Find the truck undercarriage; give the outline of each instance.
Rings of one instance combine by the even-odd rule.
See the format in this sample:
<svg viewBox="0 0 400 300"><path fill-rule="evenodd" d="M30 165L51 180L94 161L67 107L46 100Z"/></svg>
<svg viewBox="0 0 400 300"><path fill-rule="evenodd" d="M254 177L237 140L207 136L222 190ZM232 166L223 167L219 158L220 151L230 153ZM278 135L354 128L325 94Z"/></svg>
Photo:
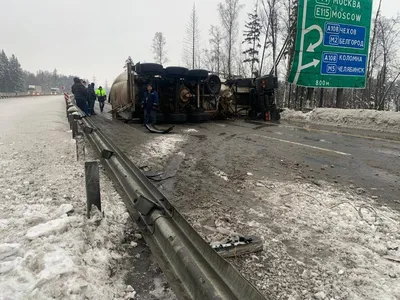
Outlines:
<svg viewBox="0 0 400 300"><path fill-rule="evenodd" d="M170 67L164 68L161 64L147 63L139 63L135 65L128 59L125 72L118 76L113 85L109 95L112 106L113 117L128 120L143 121L144 114L141 105L147 85L151 84L159 96L159 104L156 118L158 123L166 123L205 122L215 118L227 118L244 116L245 118L278 121L280 118L280 112L275 103L274 91L277 87L277 80L271 74L258 78L230 79L223 83L219 76L203 69L197 69L189 70L183 67Z"/></svg>

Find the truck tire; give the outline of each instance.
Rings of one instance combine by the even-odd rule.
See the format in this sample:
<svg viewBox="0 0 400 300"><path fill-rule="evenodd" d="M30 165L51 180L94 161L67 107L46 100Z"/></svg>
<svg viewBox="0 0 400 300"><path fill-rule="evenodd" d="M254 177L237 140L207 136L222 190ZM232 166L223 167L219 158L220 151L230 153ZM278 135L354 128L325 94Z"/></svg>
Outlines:
<svg viewBox="0 0 400 300"><path fill-rule="evenodd" d="M207 90L209 93L215 95L219 93L221 89L222 85L221 81L218 75L212 74L213 75L209 75L205 82Z"/></svg>
<svg viewBox="0 0 400 300"><path fill-rule="evenodd" d="M202 69L193 69L188 71L188 78L194 78L199 80L203 80L207 79L209 75L209 71Z"/></svg>
<svg viewBox="0 0 400 300"><path fill-rule="evenodd" d="M168 116L168 122L171 123L185 123L187 120L187 115L182 113L173 113Z"/></svg>
<svg viewBox="0 0 400 300"><path fill-rule="evenodd" d="M142 64L137 64L135 67L136 72L140 75L160 75L160 76L164 74L164 69L162 65L154 63L144 63Z"/></svg>
<svg viewBox="0 0 400 300"><path fill-rule="evenodd" d="M187 76L189 71L187 68L181 67L167 67L165 70L165 75L166 77L175 78L183 78Z"/></svg>
<svg viewBox="0 0 400 300"><path fill-rule="evenodd" d="M209 113L205 112L198 112L200 113L196 113L188 115L188 121L193 123L197 123L206 122L210 120L211 119L211 115Z"/></svg>

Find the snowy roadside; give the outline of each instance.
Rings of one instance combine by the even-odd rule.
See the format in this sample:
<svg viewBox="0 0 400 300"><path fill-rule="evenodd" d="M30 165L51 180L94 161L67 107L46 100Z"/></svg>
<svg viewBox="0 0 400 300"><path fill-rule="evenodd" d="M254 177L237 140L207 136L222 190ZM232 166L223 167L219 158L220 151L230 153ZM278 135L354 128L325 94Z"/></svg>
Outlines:
<svg viewBox="0 0 400 300"><path fill-rule="evenodd" d="M377 131L393 132L397 133L400 129L400 112L393 112L357 109L345 109L323 108L317 108L312 111L307 113L291 110L285 110L282 114L282 120L293 122L307 123L319 125L338 126L349 128L374 130Z"/></svg>
<svg viewBox="0 0 400 300"><path fill-rule="evenodd" d="M75 143L72 139L65 116L64 105L62 97L39 97L31 103L23 99L13 99L14 103L4 105L0 115L0 156L0 299L128 299L134 296L135 292L132 288L124 285L124 272L114 272L123 256L119 250L129 216L122 201L109 182L102 175L101 182L102 203L105 213L104 219L99 213L89 221L84 217L86 208L83 164L75 161ZM16 109L19 105L23 110Z"/></svg>
<svg viewBox="0 0 400 300"><path fill-rule="evenodd" d="M264 241L264 251L246 256L240 260L232 259L231 263L237 266L241 273L272 299L283 299L298 300L302 299L357 300L393 300L400 299L400 217L398 213L384 206L375 205L374 200L365 197L363 189L350 190L341 189L324 182L319 182L320 186L299 182L284 182L273 180L253 180L250 175L239 188L247 207L247 213L240 207L232 211L228 211L222 207L215 207L206 211L193 210L187 216L191 223L209 243L222 240L228 233L260 236Z"/></svg>

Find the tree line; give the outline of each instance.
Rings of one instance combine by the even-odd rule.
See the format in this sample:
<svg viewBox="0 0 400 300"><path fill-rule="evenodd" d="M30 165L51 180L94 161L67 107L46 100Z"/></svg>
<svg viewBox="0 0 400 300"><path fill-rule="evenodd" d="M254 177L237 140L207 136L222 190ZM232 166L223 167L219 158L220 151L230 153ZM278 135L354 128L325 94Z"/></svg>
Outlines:
<svg viewBox="0 0 400 300"><path fill-rule="evenodd" d="M5 93L26 92L29 85L37 85L41 86L44 92L50 92L50 88L58 88L65 87L65 90L69 91L73 83L73 79L75 76L70 75L68 76L60 74L59 75L56 69L52 72L39 70L36 74L23 70L17 57L13 54L8 57L2 49L0 55L0 93Z"/></svg>
<svg viewBox="0 0 400 300"><path fill-rule="evenodd" d="M187 26L182 52L182 61L187 68L204 68L221 75L224 79L239 77L253 77L271 72L280 79L280 87L276 94L278 105L300 110L305 108L322 107L357 108L400 111L400 65L398 59L397 50L400 40L400 17L393 17L389 18L382 15L381 10L382 0L379 0L378 9L373 19L371 35L369 62L367 73L367 84L365 89L348 89L344 91L343 101L337 101L337 90L328 88L322 89L306 88L293 85L287 81L293 61L295 50L295 42L297 30L298 0L256 0L253 8L248 10L248 18L243 28L239 28L239 17L244 7L239 0L224 0L216 5L219 18L208 30L208 40L201 41L199 18L195 4L192 9ZM168 61L166 49L166 39L162 32L156 32L152 46L155 61L162 64Z"/></svg>

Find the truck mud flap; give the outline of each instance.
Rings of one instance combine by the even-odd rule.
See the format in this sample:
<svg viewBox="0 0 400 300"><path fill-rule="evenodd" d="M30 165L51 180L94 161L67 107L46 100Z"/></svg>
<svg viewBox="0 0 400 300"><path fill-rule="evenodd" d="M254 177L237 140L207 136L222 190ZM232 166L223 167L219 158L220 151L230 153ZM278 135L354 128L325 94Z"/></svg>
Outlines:
<svg viewBox="0 0 400 300"><path fill-rule="evenodd" d="M166 129L159 129L152 125L146 124L145 123L145 127L152 133L165 134L169 133L173 130L175 126L172 126Z"/></svg>

